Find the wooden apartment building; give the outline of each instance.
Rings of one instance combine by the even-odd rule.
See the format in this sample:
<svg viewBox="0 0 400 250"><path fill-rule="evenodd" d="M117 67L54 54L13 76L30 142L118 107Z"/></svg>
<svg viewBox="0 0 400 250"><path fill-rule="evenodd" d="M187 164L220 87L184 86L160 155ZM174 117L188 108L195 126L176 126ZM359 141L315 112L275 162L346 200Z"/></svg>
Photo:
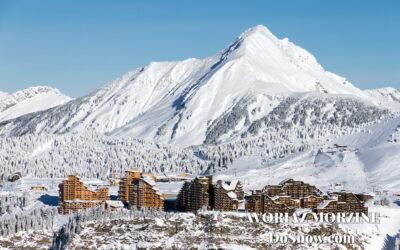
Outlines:
<svg viewBox="0 0 400 250"><path fill-rule="evenodd" d="M303 208L316 209L321 202L325 199L326 199L326 196L312 195L310 195L305 197L304 196L301 200L300 198L301 203L301 207Z"/></svg>
<svg viewBox="0 0 400 250"><path fill-rule="evenodd" d="M213 209L221 211L234 211L239 209L240 204L242 204L244 200L244 194L242 184L238 181L224 181L220 180L215 184L212 183L212 176L200 176L191 181L186 181L183 185L177 197L177 209L180 211L196 211L203 208L208 209Z"/></svg>
<svg viewBox="0 0 400 250"><path fill-rule="evenodd" d="M363 213L368 214L368 208L364 206L364 201L360 199L357 195L350 192L336 192L331 194L330 198L325 200L319 204L317 208L317 212L322 212L329 213L327 212L338 213L345 213L349 212L356 213Z"/></svg>
<svg viewBox="0 0 400 250"><path fill-rule="evenodd" d="M212 202L211 207L216 210L223 211L233 211L238 210L240 205L244 200L244 196L243 187L240 181L224 181L220 180L213 186L212 193Z"/></svg>
<svg viewBox="0 0 400 250"><path fill-rule="evenodd" d="M96 190L91 190L82 183L79 178L73 175L69 175L67 179L62 182L59 186L59 196L60 200L59 205L59 209L60 213L67 214L67 213L76 212L80 210L95 207L93 206L104 205L106 200L109 200L109 193L108 188L100 188Z"/></svg>
<svg viewBox="0 0 400 250"><path fill-rule="evenodd" d="M312 195L316 196L320 196L323 194L322 193L319 189L314 186L307 183L305 183L301 181L296 181L292 179L287 179L276 185L268 185L264 187L263 192L267 194L267 195L271 197L276 196L285 196L283 195L289 196L293 198L301 198Z"/></svg>
<svg viewBox="0 0 400 250"><path fill-rule="evenodd" d="M266 195L260 190L253 190L250 196L245 196L245 209L247 212L260 213L264 213L264 207L263 209L264 203L264 201L263 200Z"/></svg>
<svg viewBox="0 0 400 250"><path fill-rule="evenodd" d="M163 209L164 205L163 198L156 186L154 179L149 175L144 174L137 170L127 171L125 177L120 180L119 184L119 188L118 195L120 200L126 205L130 207L143 208L150 208Z"/></svg>
<svg viewBox="0 0 400 250"><path fill-rule="evenodd" d="M128 203L129 205L129 198L130 190L132 186L132 181L135 179L140 179L141 177L141 172L138 170L132 170L124 172L126 173L124 177L120 179L119 184L118 196L119 200L120 200L127 205Z"/></svg>
<svg viewBox="0 0 400 250"><path fill-rule="evenodd" d="M323 199L323 194L319 189L312 185L300 181L296 181L292 179L287 179L276 185L267 185L261 190L255 191L248 197L246 197L246 210L253 212L264 213L276 212L289 213L295 212L294 211L299 208L306 208L315 209Z"/></svg>
<svg viewBox="0 0 400 250"><path fill-rule="evenodd" d="M138 208L150 208L163 209L164 204L162 195L161 195L156 187L154 180L146 176L141 177L143 178L138 179L134 179L131 184L132 186L130 190L129 197L129 205Z"/></svg>
<svg viewBox="0 0 400 250"><path fill-rule="evenodd" d="M211 196L212 192L212 176L200 176L191 181L185 181L177 197L177 211L196 211L203 208L210 209L212 205L210 205L212 198Z"/></svg>
<svg viewBox="0 0 400 250"><path fill-rule="evenodd" d="M250 212L263 213L292 213L299 208L305 208L317 212L327 212L338 213L340 212L367 213L368 209L364 205L364 196L355 194L348 192L338 192L325 195L316 187L301 181L296 181L292 179L288 179L277 185L267 185L261 190L253 191L251 195L246 197L246 210Z"/></svg>

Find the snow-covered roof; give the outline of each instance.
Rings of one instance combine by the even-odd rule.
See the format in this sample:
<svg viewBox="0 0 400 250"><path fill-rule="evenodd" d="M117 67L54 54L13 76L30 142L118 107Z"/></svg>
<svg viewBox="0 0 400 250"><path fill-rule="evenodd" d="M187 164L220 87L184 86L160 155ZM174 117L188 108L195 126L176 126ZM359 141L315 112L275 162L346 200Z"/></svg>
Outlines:
<svg viewBox="0 0 400 250"><path fill-rule="evenodd" d="M100 200L85 200L76 199L72 200L66 200L63 202L70 203L99 203L104 201Z"/></svg>
<svg viewBox="0 0 400 250"><path fill-rule="evenodd" d="M337 200L323 200L317 207L317 209L323 209L327 207L325 206L327 206L332 202Z"/></svg>
<svg viewBox="0 0 400 250"><path fill-rule="evenodd" d="M159 190L156 186L156 183L150 176L146 175L144 176L142 176L141 180L145 181L148 184L152 187L152 189L156 191L156 195L157 194L161 196L161 194Z"/></svg>
<svg viewBox="0 0 400 250"><path fill-rule="evenodd" d="M237 196L235 192L231 191L226 194L232 199L237 199Z"/></svg>
<svg viewBox="0 0 400 250"><path fill-rule="evenodd" d="M293 179L291 178L287 178L283 180L278 184L281 185L282 185L289 181L293 181Z"/></svg>
<svg viewBox="0 0 400 250"><path fill-rule="evenodd" d="M376 196L375 193L371 192L367 192L363 193L359 193L356 195L368 195L374 197ZM398 194L400 194L399 192ZM395 194L396 196L396 193Z"/></svg>
<svg viewBox="0 0 400 250"><path fill-rule="evenodd" d="M96 192L97 190L97 186L87 185L87 187L86 185L87 189L93 192Z"/></svg>
<svg viewBox="0 0 400 250"><path fill-rule="evenodd" d="M124 207L124 203L123 205L122 201L116 200L108 200L107 199L106 204L113 207Z"/></svg>
<svg viewBox="0 0 400 250"><path fill-rule="evenodd" d="M238 180L234 180L236 181L225 182L227 181L221 181L221 186L224 190L228 191L232 191L235 190L238 183Z"/></svg>
<svg viewBox="0 0 400 250"><path fill-rule="evenodd" d="M308 208L299 208L295 210L295 212L297 215L301 215L305 213L311 213L312 211L312 209Z"/></svg>
<svg viewBox="0 0 400 250"><path fill-rule="evenodd" d="M149 176L145 175L146 176L142 176L142 180L143 180L147 183L152 186L155 186L156 184L154 180Z"/></svg>
<svg viewBox="0 0 400 250"><path fill-rule="evenodd" d="M270 197L270 199L274 201L279 199L281 197L279 196L273 196L275 197Z"/></svg>

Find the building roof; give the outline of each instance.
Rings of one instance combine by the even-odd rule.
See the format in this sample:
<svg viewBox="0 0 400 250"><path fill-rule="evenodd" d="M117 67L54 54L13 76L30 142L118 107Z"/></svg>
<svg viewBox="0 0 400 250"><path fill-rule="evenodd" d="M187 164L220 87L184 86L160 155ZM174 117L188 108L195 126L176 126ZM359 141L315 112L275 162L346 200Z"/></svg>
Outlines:
<svg viewBox="0 0 400 250"><path fill-rule="evenodd" d="M240 181L236 180L234 181L221 181L221 186L224 190L229 191L234 191L236 188L239 182Z"/></svg>
<svg viewBox="0 0 400 250"><path fill-rule="evenodd" d="M106 204L113 207L124 207L124 203L123 205L122 201L116 200L108 200L107 199Z"/></svg>
<svg viewBox="0 0 400 250"><path fill-rule="evenodd" d="M156 185L156 183L150 176L146 175L144 176L142 176L142 180L149 184L149 185L154 186Z"/></svg>
<svg viewBox="0 0 400 250"><path fill-rule="evenodd" d="M277 196L272 197L266 196L268 197L272 200L274 201L279 199L281 197Z"/></svg>
<svg viewBox="0 0 400 250"><path fill-rule="evenodd" d="M83 183L84 186L89 190L93 192L96 192L97 190L97 186L87 185L86 185Z"/></svg>
<svg viewBox="0 0 400 250"><path fill-rule="evenodd" d="M312 209L308 208L297 208L295 211L295 212L297 215L301 215L305 213L311 213L312 211Z"/></svg>
<svg viewBox="0 0 400 250"><path fill-rule="evenodd" d="M324 193L321 193L321 195L310 194L310 195L302 197L305 198L309 198L313 197L318 198L323 198L322 194Z"/></svg>
<svg viewBox="0 0 400 250"><path fill-rule="evenodd" d="M72 200L66 200L63 202L70 203L100 203L104 201L100 200L87 200L76 199Z"/></svg>
<svg viewBox="0 0 400 250"><path fill-rule="evenodd" d="M141 180L142 180L148 184L152 187L152 189L156 191L156 194L161 196L161 193L160 193L158 188L156 187L156 183L151 176L145 175L146 176L142 176ZM161 199L163 199L162 196Z"/></svg>
<svg viewBox="0 0 400 250"><path fill-rule="evenodd" d="M336 201L337 201L337 197L334 197L334 199L324 200L317 206L317 209L323 209L327 207L331 202Z"/></svg>
<svg viewBox="0 0 400 250"><path fill-rule="evenodd" d="M291 178L287 178L283 180L278 184L281 185L286 184L284 183L291 181L295 181Z"/></svg>
<svg viewBox="0 0 400 250"><path fill-rule="evenodd" d="M137 168L133 168L135 169L127 170L124 172L131 172L129 173L135 172L136 173L141 171Z"/></svg>
<svg viewBox="0 0 400 250"><path fill-rule="evenodd" d="M233 191L231 191L226 194L232 199L237 199L237 196L235 192Z"/></svg>

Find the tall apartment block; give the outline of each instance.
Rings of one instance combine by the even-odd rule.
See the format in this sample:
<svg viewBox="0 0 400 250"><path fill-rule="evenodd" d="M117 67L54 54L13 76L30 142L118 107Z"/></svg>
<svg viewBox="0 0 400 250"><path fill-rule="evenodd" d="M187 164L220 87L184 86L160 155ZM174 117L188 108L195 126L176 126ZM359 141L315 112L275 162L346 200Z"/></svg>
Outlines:
<svg viewBox="0 0 400 250"><path fill-rule="evenodd" d="M131 170L125 172L125 177L121 178L119 184L118 196L121 201L126 204L129 204L129 196L130 190L132 186L132 181L136 179L140 179L141 177L141 172L138 170Z"/></svg>
<svg viewBox="0 0 400 250"><path fill-rule="evenodd" d="M329 213L327 212L338 213L344 213L348 212L361 213L368 213L368 208L364 206L364 201L360 200L360 198L355 194L348 192L335 192L330 194L330 198L323 201L317 207L317 212L322 212Z"/></svg>
<svg viewBox="0 0 400 250"><path fill-rule="evenodd" d="M59 209L60 213L67 214L67 213L76 212L80 210L95 207L93 206L104 205L106 200L109 200L109 193L108 188L100 188L96 190L91 190L82 183L79 178L73 175L69 175L67 179L62 182L59 186L59 198L60 196Z"/></svg>
<svg viewBox="0 0 400 250"><path fill-rule="evenodd" d="M195 211L203 208L224 211L234 211L239 209L240 204L242 204L244 199L244 194L242 184L238 181L223 181L219 180L216 184L212 184L212 176L202 176L200 177L196 177L194 180L185 182L182 187L178 195L177 202L177 209L180 211Z"/></svg>
<svg viewBox="0 0 400 250"><path fill-rule="evenodd" d="M239 181L224 181L220 180L213 186L213 203L212 205L213 209L221 211L234 211L239 209L240 204L242 204L244 200L244 193L242 185Z"/></svg>
<svg viewBox="0 0 400 250"><path fill-rule="evenodd" d="M151 176L143 174L137 170L132 171L126 171L126 177L122 178L119 184L119 188L118 195L120 200L124 202L124 204L130 207L143 208L150 208L163 209L164 204L162 196L157 188L155 183Z"/></svg>
<svg viewBox="0 0 400 250"><path fill-rule="evenodd" d="M196 211L203 208L209 209L211 207L210 202L212 198L211 196L212 192L212 176L200 176L191 181L186 181L183 185L178 195L177 200L177 209L180 211Z"/></svg>

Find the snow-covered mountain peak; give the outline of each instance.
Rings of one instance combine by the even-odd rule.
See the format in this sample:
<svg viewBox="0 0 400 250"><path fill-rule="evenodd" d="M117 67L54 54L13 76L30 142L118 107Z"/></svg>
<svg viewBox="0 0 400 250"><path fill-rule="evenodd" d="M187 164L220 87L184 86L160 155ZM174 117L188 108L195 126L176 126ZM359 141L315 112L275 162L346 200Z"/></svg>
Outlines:
<svg viewBox="0 0 400 250"><path fill-rule="evenodd" d="M25 99L34 97L35 95L46 94L51 94L60 95L61 93L58 89L47 86L34 86L16 92L12 94L14 98L20 101Z"/></svg>
<svg viewBox="0 0 400 250"><path fill-rule="evenodd" d="M359 97L365 100L375 100L365 92L355 87L344 78L324 70L310 53L291 42L286 38L280 39L275 36L264 26L259 25L247 30L225 49L205 59L189 59L181 61L154 62L125 74L104 87L88 95L44 112L26 116L0 125L0 134L18 135L28 133L63 133L89 130L111 135L131 136L141 138L154 139L159 142L173 143L182 146L200 144L207 140L211 142L237 138L245 133L247 129L257 130L264 125L269 113L290 107L300 109L291 102L296 100L289 97L296 93L313 92L326 98L333 94ZM332 114L342 107L342 102L329 99L326 103L334 106L330 110ZM318 106L321 102L308 96L310 109L323 107ZM304 115L304 119L312 121L308 116ZM225 126L227 120L231 126Z"/></svg>
<svg viewBox="0 0 400 250"><path fill-rule="evenodd" d="M307 51L297 46L286 38L280 39L273 34L268 28L262 25L257 25L257 26L250 28L241 34L228 48L223 51L223 53L234 52L235 57L244 56L251 60L258 59L263 56L266 61L270 61L277 57L280 59L288 59L295 63L299 64L300 66L306 62L312 66L322 69L313 55L312 55Z"/></svg>
<svg viewBox="0 0 400 250"><path fill-rule="evenodd" d="M71 98L61 93L58 89L46 86L36 86L18 91L12 94L4 93L5 92L0 93L0 121L11 119L15 118L22 115L30 113L48 109L55 106L66 103L66 102L71 100Z"/></svg>
<svg viewBox="0 0 400 250"><path fill-rule="evenodd" d="M275 49L279 48L279 39L275 36L265 26L261 25L257 25L257 26L250 28L237 37L235 41L222 51L221 57L226 58L235 58L244 56L247 57L258 57L259 54L271 53Z"/></svg>
<svg viewBox="0 0 400 250"><path fill-rule="evenodd" d="M349 94L367 98L367 94L355 87L344 78L336 75L325 70L311 53L289 41L288 38L278 39L272 32L262 25L257 25L241 34L236 40L220 53L212 57L218 59L212 69L218 68L217 74L221 72L231 76L236 75L236 84L244 84L243 81L239 81L238 78L244 78L245 84L251 89L256 89L256 92L281 94L291 92L307 92L312 91L336 94Z"/></svg>
<svg viewBox="0 0 400 250"><path fill-rule="evenodd" d="M263 25L257 25L248 29L240 35L238 39L244 41L249 42L253 41L253 42L262 37L271 39L272 40L276 41L280 40L265 26Z"/></svg>

